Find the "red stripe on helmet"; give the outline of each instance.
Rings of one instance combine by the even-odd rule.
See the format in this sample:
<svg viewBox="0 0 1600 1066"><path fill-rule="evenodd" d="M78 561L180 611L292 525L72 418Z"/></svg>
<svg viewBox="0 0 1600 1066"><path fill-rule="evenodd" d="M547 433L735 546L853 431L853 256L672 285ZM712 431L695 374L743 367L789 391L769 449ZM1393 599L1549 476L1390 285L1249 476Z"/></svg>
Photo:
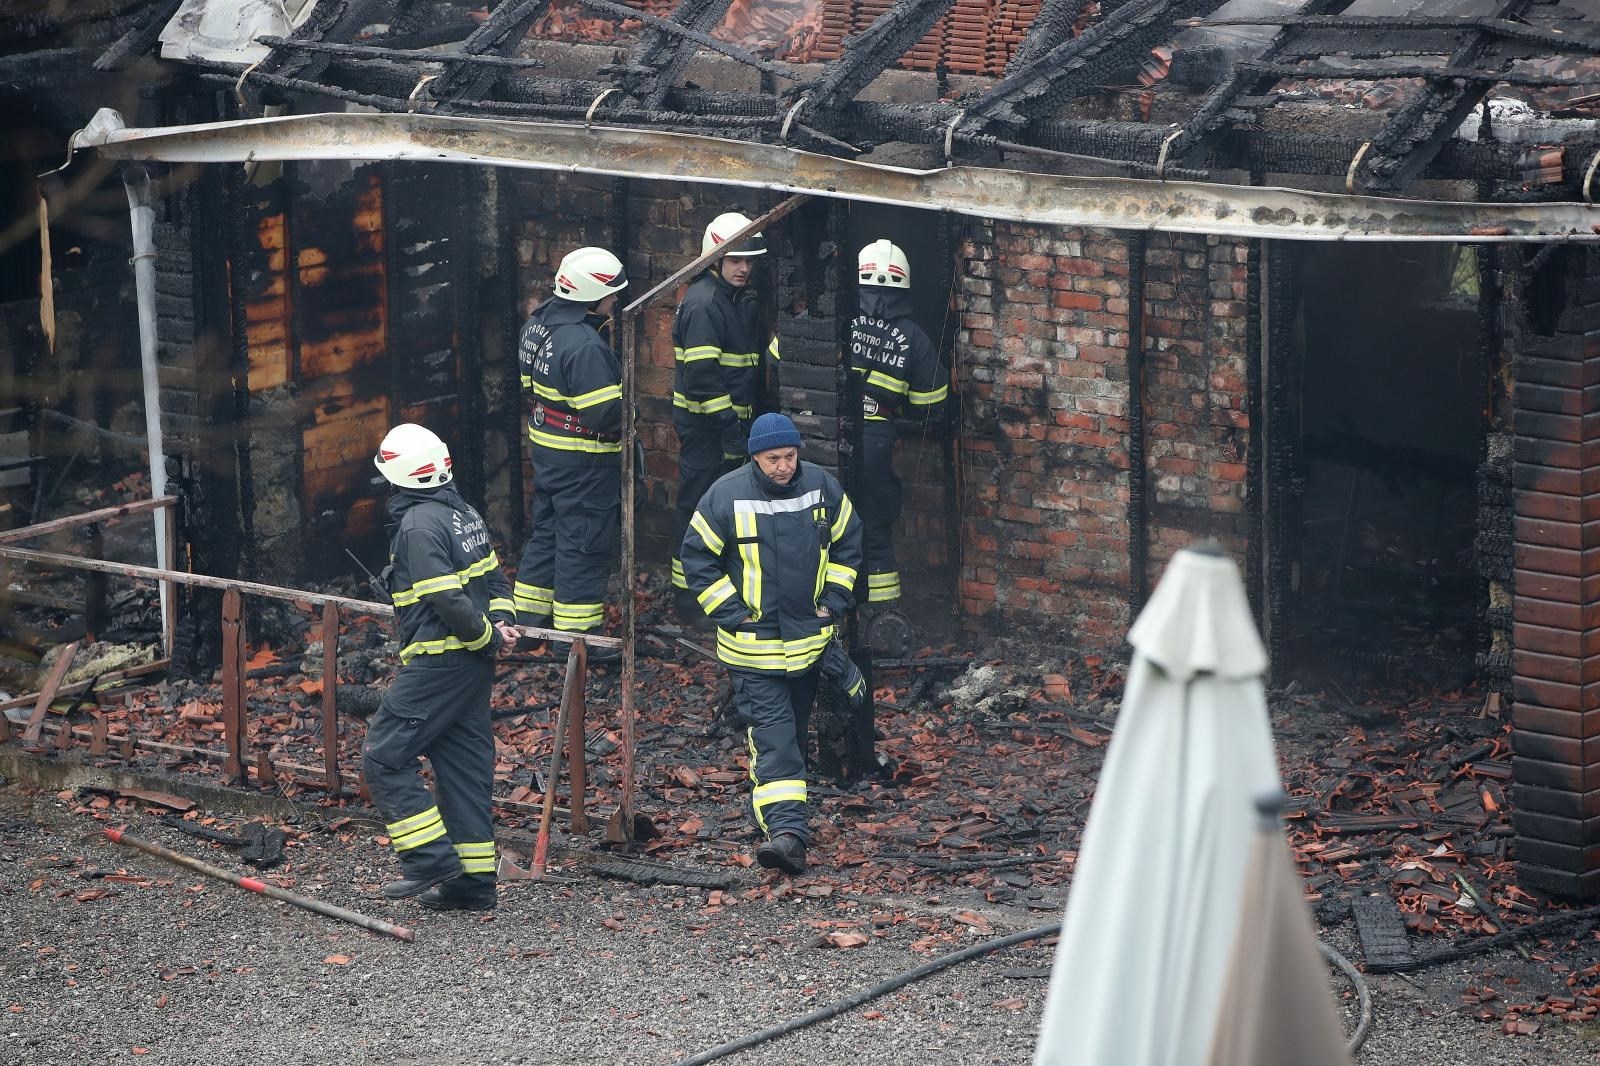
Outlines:
<svg viewBox="0 0 1600 1066"><path fill-rule="evenodd" d="M607 284L611 283L617 274L607 274L591 271L590 276L596 280L603 284Z"/></svg>
<svg viewBox="0 0 1600 1066"><path fill-rule="evenodd" d="M431 462L412 471L408 476L414 478L437 473L435 465Z"/></svg>
<svg viewBox="0 0 1600 1066"><path fill-rule="evenodd" d="M381 459L386 462L393 461L399 457L399 453L380 448L379 454Z"/></svg>

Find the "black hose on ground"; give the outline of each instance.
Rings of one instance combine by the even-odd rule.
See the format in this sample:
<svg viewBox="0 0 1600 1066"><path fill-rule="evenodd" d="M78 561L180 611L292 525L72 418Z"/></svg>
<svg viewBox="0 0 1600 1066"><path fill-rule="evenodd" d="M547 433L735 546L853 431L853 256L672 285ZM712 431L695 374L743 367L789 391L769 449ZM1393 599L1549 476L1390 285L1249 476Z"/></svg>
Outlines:
<svg viewBox="0 0 1600 1066"><path fill-rule="evenodd" d="M939 957L818 1009L722 1044L677 1062L672 1066L701 1066L837 1016L905 986L958 964L1010 947L1060 933L1061 923L1056 922L985 941ZM1354 1055L1366 1038L1372 1019L1371 997L1364 979L1350 962L1327 945L1318 942L1323 954L1354 986L1358 999L1358 1019L1356 1027L1347 1043L1349 1054Z"/></svg>

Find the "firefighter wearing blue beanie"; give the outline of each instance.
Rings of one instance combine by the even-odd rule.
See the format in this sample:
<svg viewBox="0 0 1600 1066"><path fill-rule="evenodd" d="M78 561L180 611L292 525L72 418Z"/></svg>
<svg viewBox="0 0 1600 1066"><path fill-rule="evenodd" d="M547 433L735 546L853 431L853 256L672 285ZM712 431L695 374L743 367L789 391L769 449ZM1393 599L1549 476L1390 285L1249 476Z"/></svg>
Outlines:
<svg viewBox="0 0 1600 1066"><path fill-rule="evenodd" d="M748 438L747 451L749 455L754 456L762 452L785 447L800 448L801 440L798 430L791 419L781 413L766 413L761 415L754 421Z"/></svg>
<svg viewBox="0 0 1600 1066"><path fill-rule="evenodd" d="M798 456L801 438L791 419L772 412L755 419L746 442L751 461L718 479L699 500L681 544L680 556L689 591L717 630L717 657L730 670L738 713L748 728L752 780L751 811L763 838L755 857L762 866L796 874L805 870L809 828L805 755L810 714L827 651L833 644L836 624L852 606L862 554L862 523L835 476ZM852 700L865 695L860 673L842 683Z"/></svg>

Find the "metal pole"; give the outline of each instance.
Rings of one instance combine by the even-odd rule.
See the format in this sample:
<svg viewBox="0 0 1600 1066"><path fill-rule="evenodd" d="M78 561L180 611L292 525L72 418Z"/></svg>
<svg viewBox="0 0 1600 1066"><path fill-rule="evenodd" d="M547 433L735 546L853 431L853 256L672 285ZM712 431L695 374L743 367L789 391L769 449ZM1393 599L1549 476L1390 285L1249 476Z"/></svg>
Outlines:
<svg viewBox="0 0 1600 1066"><path fill-rule="evenodd" d="M155 277L156 252L153 237L154 212L148 172L142 167L131 167L124 171L125 190L129 199L137 309L141 349L141 369L152 496L159 498L167 495L166 463L163 446L158 374L158 346ZM168 548L168 525L173 519L166 509L154 511L157 566L165 570L171 566ZM164 582L160 587L161 616L167 619L171 610L172 586Z"/></svg>
<svg viewBox="0 0 1600 1066"><path fill-rule="evenodd" d="M116 843L127 846L247 890L370 930L387 934L408 942L414 940L414 932L410 929L267 884L255 878L239 875L150 842L127 835L123 829L109 828L103 831L106 837Z"/></svg>

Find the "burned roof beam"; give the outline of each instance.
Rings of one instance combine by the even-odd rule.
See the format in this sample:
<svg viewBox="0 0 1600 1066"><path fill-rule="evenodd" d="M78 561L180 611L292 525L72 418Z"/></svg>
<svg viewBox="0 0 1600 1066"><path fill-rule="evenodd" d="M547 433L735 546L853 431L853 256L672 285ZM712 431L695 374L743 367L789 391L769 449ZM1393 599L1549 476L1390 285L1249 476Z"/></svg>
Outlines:
<svg viewBox="0 0 1600 1066"><path fill-rule="evenodd" d="M1411 182L1490 90L1492 82L1457 79L1430 80L1423 90L1393 113L1371 142L1371 147L1353 168L1354 180L1370 192L1398 192ZM1486 57L1495 38L1479 30L1475 37L1451 53L1446 65L1452 68L1475 67ZM1530 0L1503 0L1496 13L1497 17L1518 15Z"/></svg>
<svg viewBox="0 0 1600 1066"><path fill-rule="evenodd" d="M1127 69L1140 55L1171 37L1172 18L1202 16L1221 6L1222 0L1131 0L1075 38L1061 43L1007 76L967 108L967 118L962 124L962 132L977 133L990 122L1019 128L1065 100L1091 90L1110 77Z"/></svg>
<svg viewBox="0 0 1600 1066"><path fill-rule="evenodd" d="M1349 66L1302 66L1291 64L1250 61L1241 61L1235 65L1239 71L1269 76L1274 79L1331 80L1352 79L1373 80L1404 78L1449 79L1481 83L1535 86L1572 86L1573 78L1526 72L1500 70L1485 70L1469 67L1415 65Z"/></svg>
<svg viewBox="0 0 1600 1066"><path fill-rule="evenodd" d="M1228 128L1227 115L1241 99L1265 97L1278 81L1277 77L1249 73L1236 66L1226 78L1208 92L1195 112L1173 138L1169 145L1169 157L1193 165L1207 154ZM1295 26L1283 26L1255 55L1258 60L1268 59L1295 41L1300 31ZM1323 12L1348 5L1352 0L1310 0L1301 11ZM1210 21L1198 23L1210 27Z"/></svg>
<svg viewBox="0 0 1600 1066"><path fill-rule="evenodd" d="M1084 13L1088 0L1044 0L1024 40L1008 62L1006 69L1007 73L1020 69L1052 48L1072 37L1074 28Z"/></svg>
<svg viewBox="0 0 1600 1066"><path fill-rule="evenodd" d="M798 118L803 121L830 121L869 84L890 65L906 54L953 5L954 0L900 0L860 33L847 38L840 58L826 68L816 82L802 88L794 106Z"/></svg>
<svg viewBox="0 0 1600 1066"><path fill-rule="evenodd" d="M1276 25L1286 28L1345 30L1371 30L1388 33L1398 29L1416 30L1473 31L1517 42L1531 44L1559 53L1580 52L1600 54L1600 35L1571 34L1539 29L1500 18L1482 16L1457 18L1400 15L1394 16L1302 15L1284 18L1200 20L1189 24L1208 28L1238 26Z"/></svg>
<svg viewBox="0 0 1600 1066"><path fill-rule="evenodd" d="M182 6L183 0L169 0L148 12L146 16L102 54L93 64L95 70L103 72L120 71L149 53L156 43L162 31Z"/></svg>
<svg viewBox="0 0 1600 1066"><path fill-rule="evenodd" d="M391 60L448 65L459 63L484 66L497 66L516 69L542 69L548 65L540 60L444 52L425 49L394 48L372 45L337 44L323 42L301 41L272 36L260 36L255 41L273 48L297 49L357 60Z"/></svg>
<svg viewBox="0 0 1600 1066"><path fill-rule="evenodd" d="M667 19L656 19L652 26L654 32L648 33L630 55L628 64L620 73L619 84L628 95L642 100L650 107L660 107L667 92L674 85L694 54L687 36L691 31L708 40L706 34L723 20L732 0L682 0ZM588 3L603 11L614 5L599 6L595 3ZM682 33L671 33L663 26L671 26Z"/></svg>
<svg viewBox="0 0 1600 1066"><path fill-rule="evenodd" d="M494 7L488 19L463 42L460 52L467 55L490 55L509 57L523 40L531 23L547 9L550 0L505 0ZM422 93L435 102L480 98L486 95L503 72L483 67L472 68L461 63L421 89Z"/></svg>
<svg viewBox="0 0 1600 1066"><path fill-rule="evenodd" d="M303 23L291 31L289 39L293 41L322 41L347 42L369 22L374 9L381 5L382 0L317 0L315 8ZM277 74L285 77L317 80L330 62L330 57L316 53L275 49L257 64L252 74Z"/></svg>

